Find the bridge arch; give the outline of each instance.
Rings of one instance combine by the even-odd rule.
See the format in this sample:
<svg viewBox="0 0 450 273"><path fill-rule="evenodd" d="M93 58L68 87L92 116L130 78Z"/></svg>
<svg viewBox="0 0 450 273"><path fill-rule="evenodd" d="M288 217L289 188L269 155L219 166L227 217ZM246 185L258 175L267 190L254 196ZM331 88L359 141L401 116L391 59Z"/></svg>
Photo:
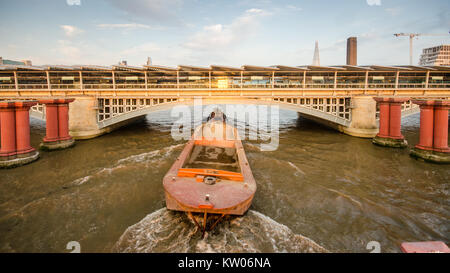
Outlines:
<svg viewBox="0 0 450 273"><path fill-rule="evenodd" d="M282 109L294 111L308 116L312 116L342 126L349 126L351 121L351 116L350 105L345 103L345 98L342 99L341 103L337 102L338 99L334 98L335 104L327 104L327 98L308 98L305 102L301 103L300 99L294 98L276 98L276 100L253 98L235 98L231 99L215 98L213 99L207 98L201 100L202 105L210 105L214 104L221 105L227 105L231 104L238 105L277 105ZM150 104L144 105L134 105L130 106L126 104L118 106L111 105L109 100L107 104L104 102L110 99L104 98L104 101L99 103L101 109L99 109L99 120L98 122L99 128L105 128L119 123L155 112L159 111L168 110L176 106L181 105L194 106L194 99L190 99L178 100L172 99L154 102L153 100ZM121 107L121 113L111 113L111 107ZM108 111L109 114L104 115Z"/></svg>
<svg viewBox="0 0 450 273"><path fill-rule="evenodd" d="M378 126L376 105L371 96L354 97L350 96L330 97L286 97L246 97L236 96L234 97L203 97L201 104L206 105L216 104L269 105L278 105L280 108L297 112L307 118L331 127L347 134L362 137L372 137L377 134ZM190 106L194 105L194 97L139 97L135 98L125 97L96 97L84 96L78 98L70 105L70 134L79 139L94 137L113 130L151 113L164 110L168 110L178 105L185 105ZM45 120L45 108L41 104L31 108L30 115L41 120ZM419 108L409 102L402 105L402 117L419 112Z"/></svg>

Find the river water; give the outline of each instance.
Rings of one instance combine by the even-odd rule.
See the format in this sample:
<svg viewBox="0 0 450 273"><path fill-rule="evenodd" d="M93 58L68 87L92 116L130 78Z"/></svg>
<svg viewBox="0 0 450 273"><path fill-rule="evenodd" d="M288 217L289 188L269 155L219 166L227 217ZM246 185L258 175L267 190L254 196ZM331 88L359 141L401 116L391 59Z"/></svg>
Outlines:
<svg viewBox="0 0 450 273"><path fill-rule="evenodd" d="M257 216L259 223L266 221L273 229L287 229L291 232L309 238L329 251L342 252L370 252L365 248L370 241L379 241L382 252L399 252L400 242L407 241L450 240L450 167L427 163L410 158L408 150L384 148L373 145L370 140L351 137L298 117L295 112L280 109L280 124L279 147L274 151L260 151L259 146L260 140L244 140L244 145L258 188L249 215ZM171 136L171 127L175 119L170 117L170 111L161 111L147 116L144 120L91 140L77 141L75 148L52 152L41 152L41 158L36 162L16 169L0 170L0 252L69 252L65 245L70 241L80 242L82 252L108 252L117 250L118 240L127 229L140 221L161 215L164 202L162 178L184 147L185 140L175 141ZM419 141L419 114L403 119L402 131L411 146ZM275 251L279 249L254 240L266 240L279 241L281 235L273 233L261 238L247 235L249 245L260 247L249 251ZM45 123L32 119L31 126L32 147L37 147L45 134ZM201 251L197 248L174 248L178 251ZM171 251L160 246L153 251ZM221 244L212 242L210 236L208 247ZM219 230L226 228L226 222L219 224ZM295 251L295 246L282 248ZM254 126L247 126L250 131L255 130ZM120 242L122 249L128 249Z"/></svg>

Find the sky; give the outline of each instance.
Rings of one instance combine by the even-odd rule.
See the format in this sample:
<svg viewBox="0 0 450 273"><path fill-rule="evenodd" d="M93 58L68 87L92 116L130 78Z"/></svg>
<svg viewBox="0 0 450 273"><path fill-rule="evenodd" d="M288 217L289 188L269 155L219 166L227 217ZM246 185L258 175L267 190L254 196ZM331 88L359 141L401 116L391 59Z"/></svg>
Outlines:
<svg viewBox="0 0 450 273"><path fill-rule="evenodd" d="M19 60L30 59L34 65L55 64L72 65L81 64L112 65L126 59L128 64L140 66L146 63L147 57L152 57L152 64L165 66L188 65L208 66L212 64L233 66L250 65L312 65L315 41L319 42L321 65L341 65L346 63L346 38L356 36L358 40L358 65L409 65L409 37L394 37L393 33L443 34L439 36L420 36L414 40L413 61L417 65L422 48L450 43L450 1L444 0L255 0L73 0L0 0L0 55L5 59Z"/></svg>

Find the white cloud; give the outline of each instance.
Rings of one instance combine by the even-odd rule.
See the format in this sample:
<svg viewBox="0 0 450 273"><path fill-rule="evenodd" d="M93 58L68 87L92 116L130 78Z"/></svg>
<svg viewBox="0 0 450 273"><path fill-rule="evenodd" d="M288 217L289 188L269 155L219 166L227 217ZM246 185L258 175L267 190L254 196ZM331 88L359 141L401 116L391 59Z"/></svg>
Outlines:
<svg viewBox="0 0 450 273"><path fill-rule="evenodd" d="M228 47L249 37L257 28L259 19L271 14L261 9L253 8L247 10L240 16L235 19L229 25L218 24L210 25L203 27L203 29L192 36L185 44L186 48L197 49L203 49L208 50L221 49Z"/></svg>
<svg viewBox="0 0 450 273"><path fill-rule="evenodd" d="M80 6L81 4L81 0L66 0L66 2L69 6L73 6L75 5Z"/></svg>
<svg viewBox="0 0 450 273"><path fill-rule="evenodd" d="M302 11L302 8L292 5L287 5L286 8L290 10L297 11Z"/></svg>
<svg viewBox="0 0 450 273"><path fill-rule="evenodd" d="M371 6L375 6L373 5L380 6L381 4L381 0L366 0L367 4Z"/></svg>
<svg viewBox="0 0 450 273"><path fill-rule="evenodd" d="M128 23L126 24L98 24L97 27L101 29L125 29L129 30L136 29L151 29L153 28L149 25L136 23Z"/></svg>
<svg viewBox="0 0 450 273"><path fill-rule="evenodd" d="M74 26L68 25L61 25L60 27L64 32L67 37L73 37L83 32L84 31Z"/></svg>

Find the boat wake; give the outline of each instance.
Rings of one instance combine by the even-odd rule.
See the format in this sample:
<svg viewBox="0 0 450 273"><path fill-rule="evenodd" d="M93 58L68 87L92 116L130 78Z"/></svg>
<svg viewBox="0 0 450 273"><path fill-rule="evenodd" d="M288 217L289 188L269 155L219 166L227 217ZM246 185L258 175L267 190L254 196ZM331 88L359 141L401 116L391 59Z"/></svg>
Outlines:
<svg viewBox="0 0 450 273"><path fill-rule="evenodd" d="M135 225L128 227L113 248L114 252L150 253L157 252L198 252L202 253L215 252L235 253L250 252L271 252L320 253L328 251L310 239L292 232L289 228L258 212L250 210L243 216L227 216L219 222L217 226L202 239L201 234L192 220L183 212L174 212L163 208L148 215Z"/></svg>
<svg viewBox="0 0 450 273"><path fill-rule="evenodd" d="M72 185L81 185L87 182L92 178L98 176L106 174L109 175L114 171L128 166L133 166L137 164L145 164L146 166L153 165L154 167L154 163L160 161L171 154L174 150L180 147L184 146L184 144L176 144L178 145L173 145L161 149L130 156L120 159L110 167L105 167L95 171L94 173L77 179L71 182Z"/></svg>

